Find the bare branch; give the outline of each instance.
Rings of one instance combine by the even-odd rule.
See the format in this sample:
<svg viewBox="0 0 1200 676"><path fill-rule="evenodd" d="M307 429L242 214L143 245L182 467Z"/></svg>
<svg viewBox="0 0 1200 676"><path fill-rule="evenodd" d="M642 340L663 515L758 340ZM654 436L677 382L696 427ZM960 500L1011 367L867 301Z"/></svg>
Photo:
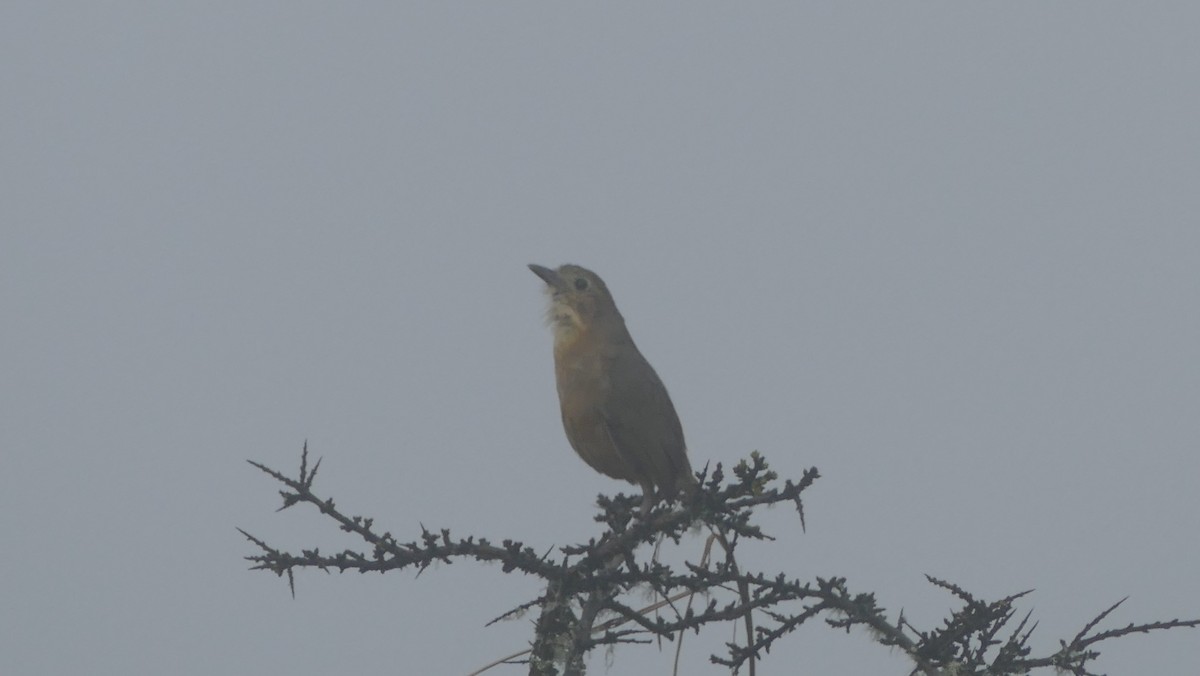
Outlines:
<svg viewBox="0 0 1200 676"><path fill-rule="evenodd" d="M453 537L448 529L421 528L417 538L402 543L389 532L378 532L371 518L349 515L313 490L320 459L309 470L307 443L295 478L250 460L251 464L283 485L281 509L309 503L341 530L356 535L365 547L324 555L315 547L293 555L239 529L258 551L246 557L252 568L286 576L294 596L296 568L361 572L415 569L419 574L433 564L465 559L499 563L504 574L516 571L542 579L546 592L499 615L491 623L540 608L532 647L492 663L509 663L527 654L530 675L583 674L585 655L597 647L668 639L713 623L757 619L743 645L727 644L725 653L709 659L735 672L769 652L776 642L817 617L835 629L866 628L876 643L902 651L913 663L913 672L931 676L956 673L1025 674L1043 667L1088 676L1087 666L1099 656L1098 643L1135 633L1200 626L1200 619L1144 623L1095 633L1096 627L1118 608L1124 599L1101 612L1053 654L1030 658L1029 640L1036 626L1027 611L1015 628L1007 629L1017 612L1015 604L1033 590L987 602L950 582L927 576L929 583L952 594L961 605L936 629L918 630L901 614L891 622L871 593L851 593L844 578L794 579L784 572L742 571L731 556L738 539L772 540L753 520L756 507L792 502L804 527L803 493L820 475L813 467L798 480L781 482L758 452L734 466L728 478L720 464L697 475L701 487L676 504L659 504L642 516L640 496L597 497L602 532L582 543L535 550L519 541L503 538L498 546L482 536ZM696 527L711 529L727 548L725 559L673 566L638 555L644 545L679 544ZM625 599L650 589L665 600L638 610ZM678 608L673 602L704 593L705 606Z"/></svg>

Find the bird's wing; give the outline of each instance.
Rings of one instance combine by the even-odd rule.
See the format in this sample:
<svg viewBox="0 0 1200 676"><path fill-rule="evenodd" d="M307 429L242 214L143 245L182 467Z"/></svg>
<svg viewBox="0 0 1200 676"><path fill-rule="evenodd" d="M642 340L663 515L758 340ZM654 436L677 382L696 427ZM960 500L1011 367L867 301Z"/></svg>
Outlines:
<svg viewBox="0 0 1200 676"><path fill-rule="evenodd" d="M609 368L610 387L603 408L603 416L615 449L625 462L637 472L640 478L647 478L668 495L673 494L681 480L691 475L681 424L665 387L652 368L638 352L629 357L614 361Z"/></svg>

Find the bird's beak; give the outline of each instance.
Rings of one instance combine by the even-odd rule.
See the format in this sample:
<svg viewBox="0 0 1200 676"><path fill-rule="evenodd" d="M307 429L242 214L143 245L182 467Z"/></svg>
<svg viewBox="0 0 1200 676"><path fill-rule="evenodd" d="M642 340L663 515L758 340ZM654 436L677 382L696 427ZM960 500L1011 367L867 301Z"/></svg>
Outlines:
<svg viewBox="0 0 1200 676"><path fill-rule="evenodd" d="M565 283L562 277L554 270L535 264L529 264L528 266L531 271L547 283L546 284L555 290L560 290L565 288Z"/></svg>

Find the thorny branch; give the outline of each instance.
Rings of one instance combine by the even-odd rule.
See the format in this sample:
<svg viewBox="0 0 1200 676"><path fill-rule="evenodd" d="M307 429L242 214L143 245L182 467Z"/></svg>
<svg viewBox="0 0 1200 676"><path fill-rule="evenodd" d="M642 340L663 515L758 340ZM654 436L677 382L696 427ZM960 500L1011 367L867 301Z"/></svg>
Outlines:
<svg viewBox="0 0 1200 676"><path fill-rule="evenodd" d="M260 552L246 557L255 569L286 575L294 596L296 568L368 572L414 568L420 573L433 563L464 559L501 563L503 573L518 571L544 580L546 592L496 618L493 622L540 606L541 612L527 659L532 675L584 674L584 656L596 647L647 642L658 636L664 639L714 623L741 619L749 612L759 618L754 636L744 645L726 644L727 653L709 658L734 672L762 657L780 639L816 617L838 630L864 626L878 643L901 650L913 661L912 673L933 676L968 673L1025 674L1035 669L1055 669L1078 676L1097 676L1087 669L1099 655L1098 643L1135 633L1200 626L1200 619L1159 621L1097 632L1097 627L1121 602L1103 611L1053 654L1031 658L1029 613L1010 629L1016 602L1030 591L987 602L946 581L927 576L930 583L951 593L962 605L936 629L918 630L902 615L890 621L871 593L851 593L844 578L794 579L785 573L741 572L729 557L712 565L684 564L682 569L638 557L638 546L668 540L677 544L697 524L728 537L732 550L740 539L771 540L752 520L754 507L792 502L804 524L802 494L820 475L812 467L797 481L782 482L757 452L735 466L728 481L721 466L699 475L701 488L677 505L659 505L643 518L639 516L639 496L598 497L598 520L606 530L585 542L539 553L522 542L506 539L497 545L482 537L453 538L447 529L433 531L422 526L419 538L404 543L388 532L378 533L371 518L347 515L329 498L320 498L312 489L320 461L308 468L307 443L302 453L299 475L293 478L254 461L250 463L283 485L281 510L302 503L312 504L345 531L359 536L368 547L324 555L315 547L296 554L282 551L241 530ZM653 616L621 599L648 589L668 600L654 607L669 609L667 616ZM680 609L670 601L698 592L708 598L704 607ZM750 590L732 597L715 593L725 589ZM599 616L615 618L597 625Z"/></svg>

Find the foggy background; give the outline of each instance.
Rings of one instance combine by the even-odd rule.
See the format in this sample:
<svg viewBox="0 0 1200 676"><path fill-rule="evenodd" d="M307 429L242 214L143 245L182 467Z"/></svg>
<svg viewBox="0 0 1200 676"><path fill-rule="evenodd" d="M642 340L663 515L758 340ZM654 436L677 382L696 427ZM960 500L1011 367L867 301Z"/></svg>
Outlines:
<svg viewBox="0 0 1200 676"><path fill-rule="evenodd" d="M1200 615L1200 309L1200 5L1193 3L531 3L10 3L0 11L0 674L463 674L528 645L535 615L485 628L485 622L539 593L537 581L471 562L385 575L298 573L296 600L274 575L249 571L239 526L279 547L333 552L356 543L309 507L278 512L277 486L245 459L294 473L303 441L324 460L315 489L406 541L424 525L547 549L595 536L594 495L633 489L594 473L569 450L559 422L541 285L525 264L585 264L606 279L639 345L668 386L684 425L693 464L732 463L758 449L785 478L816 465L823 475L807 494L807 534L787 508L761 514L776 543L739 549L744 566L807 579L835 575L927 629L957 604L922 575L941 576L991 600L1034 587L1035 653L1049 653L1117 599L1131 597L1102 627ZM847 635L815 622L775 645L759 674L907 674L911 665L858 630ZM1200 673L1196 632L1179 630L1104 643L1097 670L1115 675ZM673 645L594 653L593 674L669 674ZM684 641L684 674L721 674L707 660L732 634L729 626Z"/></svg>

